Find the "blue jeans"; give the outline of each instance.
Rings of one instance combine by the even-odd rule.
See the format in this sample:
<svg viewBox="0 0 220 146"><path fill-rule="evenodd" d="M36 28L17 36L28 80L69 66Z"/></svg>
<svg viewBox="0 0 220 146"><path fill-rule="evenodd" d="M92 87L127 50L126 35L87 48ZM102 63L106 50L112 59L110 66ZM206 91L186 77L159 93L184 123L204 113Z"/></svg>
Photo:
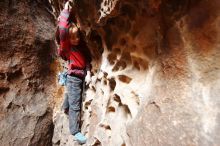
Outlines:
<svg viewBox="0 0 220 146"><path fill-rule="evenodd" d="M80 132L80 115L82 99L82 92L83 80L77 77L75 77L67 75L67 80L66 84L67 92L65 93L64 102L62 108L65 109L69 109L69 128L72 135L74 135L79 132Z"/></svg>

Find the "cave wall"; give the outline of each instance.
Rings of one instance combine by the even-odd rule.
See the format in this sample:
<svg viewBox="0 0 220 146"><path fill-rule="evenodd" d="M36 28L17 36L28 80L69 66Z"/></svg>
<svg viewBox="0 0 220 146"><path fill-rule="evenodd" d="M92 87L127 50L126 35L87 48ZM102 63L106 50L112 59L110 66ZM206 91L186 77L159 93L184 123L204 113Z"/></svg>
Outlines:
<svg viewBox="0 0 220 146"><path fill-rule="evenodd" d="M219 123L220 99L220 51L219 47L220 21L219 10L220 4L218 0L209 1L205 0L141 0L137 1L127 0L81 0L76 2L81 27L86 37L93 56L92 82L88 86L83 101L82 124L82 131L88 138L87 145L97 146L101 145L106 146L161 145L166 146L170 145L215 146L220 145L220 127ZM46 145L63 146L78 145L70 134L68 128L68 116L64 115L60 108L63 99L64 89L56 84L56 74L61 69L60 65L61 61L56 59L54 36L56 18L62 8L62 0L37 0L31 1L1 0L0 5L0 59L0 135L1 139L0 145L17 145Z"/></svg>
<svg viewBox="0 0 220 146"><path fill-rule="evenodd" d="M53 97L56 87L55 80L56 82L56 62L54 62L55 46L54 41L55 24L53 15L49 13L51 11L47 1L6 0L1 0L0 3L0 59L0 130L0 145L3 146L26 146L24 145L43 146L52 145L53 127L52 115L53 113Z"/></svg>
<svg viewBox="0 0 220 146"><path fill-rule="evenodd" d="M82 125L82 131L89 139L87 144L92 145L107 145L111 146L126 145L192 145L207 146L220 144L219 130L220 92L220 68L219 29L220 23L219 10L220 4L218 0L209 1L203 0L184 0L180 1L170 0L142 0L138 1L126 0L98 0L87 0L77 1L78 13L82 30L87 34L88 43L94 58L93 65L93 74L92 81L88 87L84 101ZM53 141L57 145L68 145L75 144L68 134L68 129L64 128L67 121L61 121L66 117L60 112L56 112L55 117L55 131Z"/></svg>

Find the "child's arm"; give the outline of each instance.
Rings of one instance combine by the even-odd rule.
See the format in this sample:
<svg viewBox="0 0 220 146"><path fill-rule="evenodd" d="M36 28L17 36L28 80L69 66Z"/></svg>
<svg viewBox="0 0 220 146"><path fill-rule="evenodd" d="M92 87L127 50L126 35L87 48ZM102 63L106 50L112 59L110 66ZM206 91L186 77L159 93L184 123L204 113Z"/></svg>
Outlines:
<svg viewBox="0 0 220 146"><path fill-rule="evenodd" d="M87 86L91 81L91 71L92 67L91 62L92 61L91 52L90 52L88 47L87 46L86 44L86 52L87 50L86 55L86 74L87 74L85 79L86 83Z"/></svg>
<svg viewBox="0 0 220 146"><path fill-rule="evenodd" d="M67 60L69 59L69 45L70 47L68 36L68 21L70 14L69 10L68 9L69 2L66 2L64 9L61 12L59 18L59 24L58 22L59 30L60 45L60 49L59 47L58 51L59 57L60 55L62 59Z"/></svg>
<svg viewBox="0 0 220 146"><path fill-rule="evenodd" d="M82 49L84 56L85 54L86 62L86 71L91 71L92 65L91 64L92 60L92 56L89 48L88 47L88 46L85 40L84 39L84 38L81 33L81 40L82 38L81 42L80 46L81 44L81 49Z"/></svg>

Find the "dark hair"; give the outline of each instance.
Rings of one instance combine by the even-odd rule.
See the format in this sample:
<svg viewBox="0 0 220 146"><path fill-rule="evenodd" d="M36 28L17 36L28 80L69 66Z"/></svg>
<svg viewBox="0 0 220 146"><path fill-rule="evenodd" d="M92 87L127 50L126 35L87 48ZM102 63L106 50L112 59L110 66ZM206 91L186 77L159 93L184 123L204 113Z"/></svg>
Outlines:
<svg viewBox="0 0 220 146"><path fill-rule="evenodd" d="M60 34L59 27L57 25L55 36L56 41L59 46L60 44Z"/></svg>

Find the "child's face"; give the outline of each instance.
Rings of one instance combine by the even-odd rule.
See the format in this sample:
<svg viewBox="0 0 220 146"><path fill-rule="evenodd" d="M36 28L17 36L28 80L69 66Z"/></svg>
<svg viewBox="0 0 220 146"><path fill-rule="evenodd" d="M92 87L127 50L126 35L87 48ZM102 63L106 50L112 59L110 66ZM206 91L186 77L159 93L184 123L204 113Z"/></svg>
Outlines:
<svg viewBox="0 0 220 146"><path fill-rule="evenodd" d="M80 39L78 31L73 31L75 32L71 32L70 35L70 44L74 46L77 46L79 43Z"/></svg>

